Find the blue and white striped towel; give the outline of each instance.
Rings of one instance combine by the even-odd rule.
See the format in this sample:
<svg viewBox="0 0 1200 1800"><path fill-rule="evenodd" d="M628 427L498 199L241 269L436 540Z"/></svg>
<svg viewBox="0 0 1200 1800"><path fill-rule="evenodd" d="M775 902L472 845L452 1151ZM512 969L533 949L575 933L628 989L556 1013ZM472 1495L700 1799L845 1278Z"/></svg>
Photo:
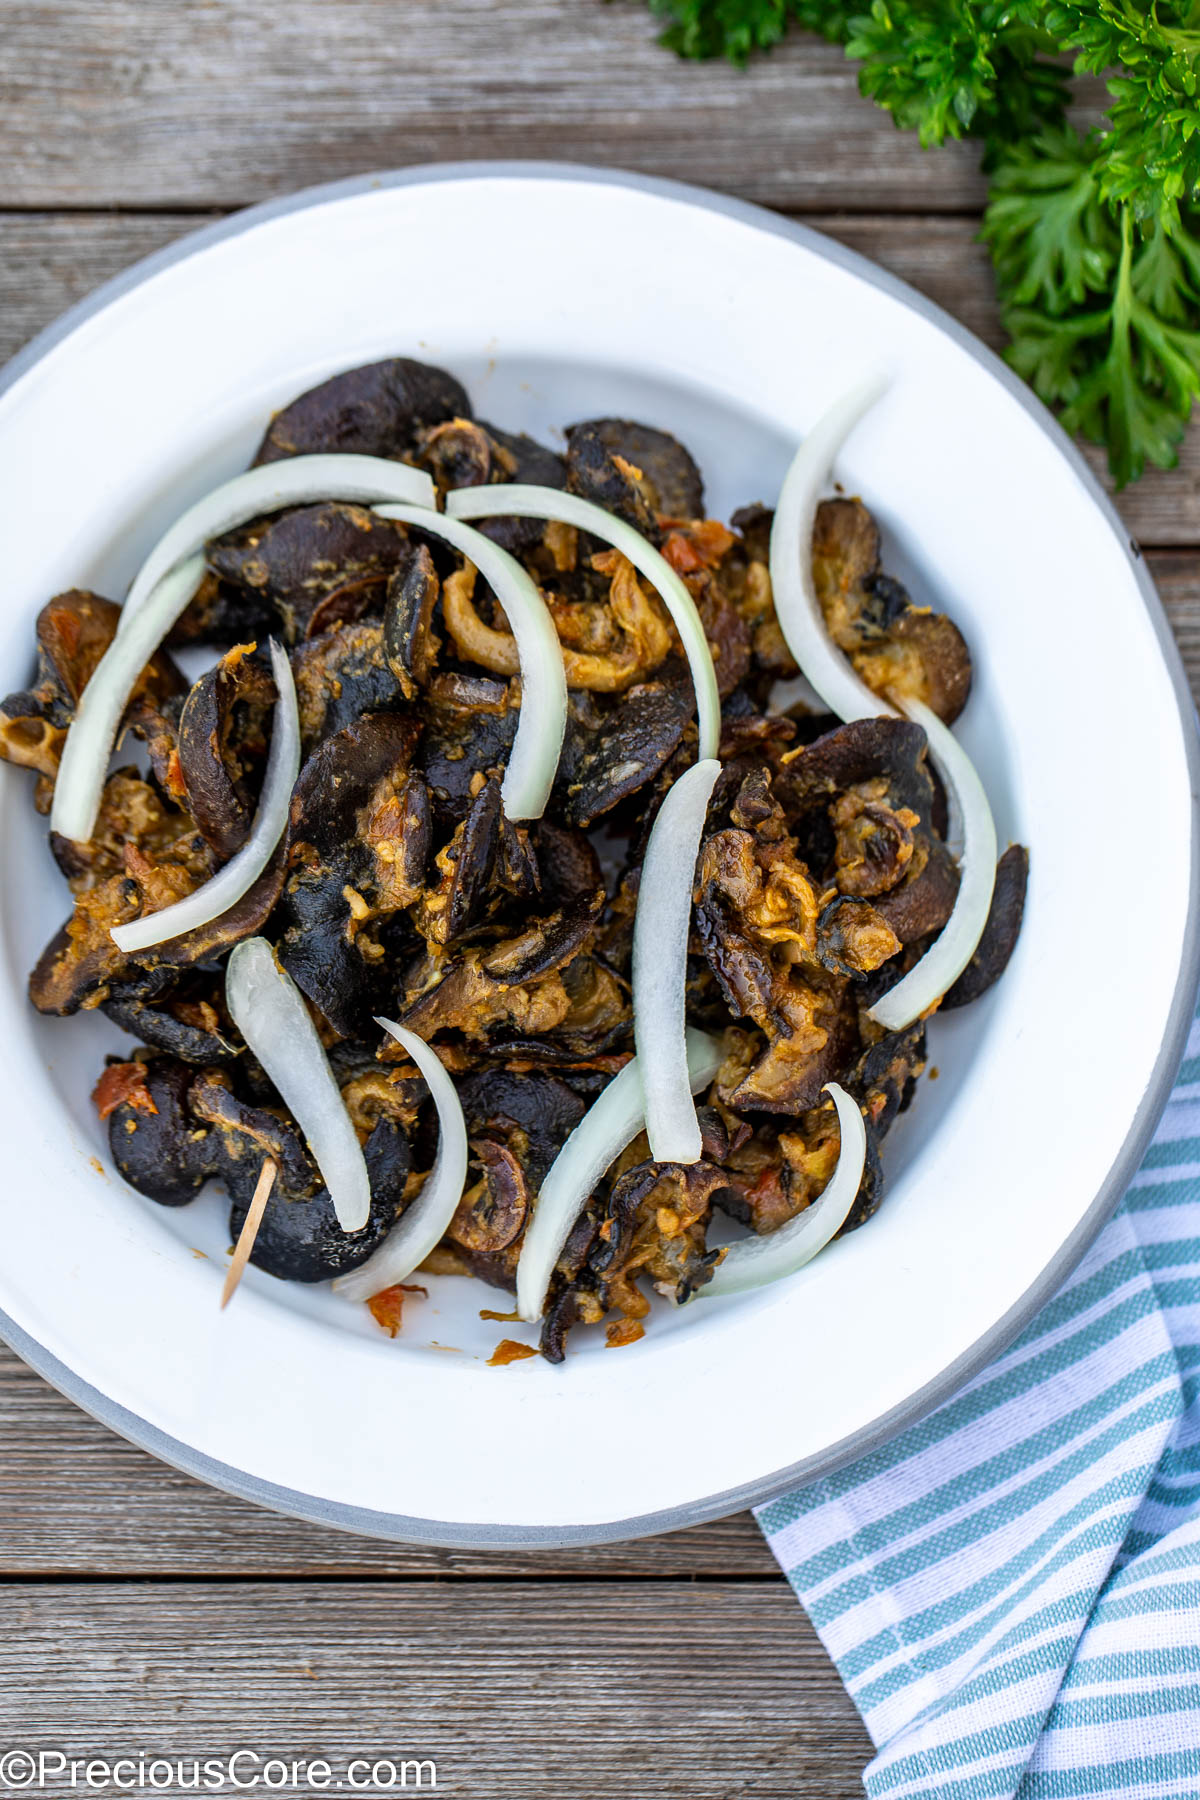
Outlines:
<svg viewBox="0 0 1200 1800"><path fill-rule="evenodd" d="M878 1749L864 1777L868 1794L916 1800L1105 1800L1109 1796L1200 1796L1200 1018L1167 1111L1121 1207L1070 1280L1005 1355L927 1419L840 1473L762 1506L757 1515L774 1552L833 1657Z"/></svg>

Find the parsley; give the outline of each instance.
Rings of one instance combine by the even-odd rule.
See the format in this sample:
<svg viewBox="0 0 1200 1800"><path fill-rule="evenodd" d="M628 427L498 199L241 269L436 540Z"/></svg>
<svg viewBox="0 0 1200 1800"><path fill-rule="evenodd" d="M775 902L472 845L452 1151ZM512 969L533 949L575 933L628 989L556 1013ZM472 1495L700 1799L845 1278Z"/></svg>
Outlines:
<svg viewBox="0 0 1200 1800"><path fill-rule="evenodd" d="M662 40L685 57L727 56L737 64L776 43L792 25L822 33L859 64L859 87L929 147L966 135L979 139L991 186L982 234L991 251L1012 364L1061 415L1065 426L1107 446L1110 467L1118 486L1138 477L1147 463L1173 467L1194 400L1200 397L1200 0L878 0L825 4L820 0L649 0L668 23ZM1083 136L1066 123L1072 68L1106 78L1110 104L1101 126Z"/></svg>

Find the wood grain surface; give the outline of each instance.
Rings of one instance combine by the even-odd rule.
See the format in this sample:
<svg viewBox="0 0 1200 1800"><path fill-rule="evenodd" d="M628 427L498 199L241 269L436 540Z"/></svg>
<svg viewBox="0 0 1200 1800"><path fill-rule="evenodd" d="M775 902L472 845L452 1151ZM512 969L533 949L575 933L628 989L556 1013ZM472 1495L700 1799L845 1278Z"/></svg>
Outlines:
<svg viewBox="0 0 1200 1800"><path fill-rule="evenodd" d="M862 1731L850 1703L783 1583L475 1583L469 1591L430 1583L340 1583L45 1586L0 1589L0 1736L34 1751L62 1748L71 1756L205 1757L239 1748L283 1759L433 1758L439 1792L496 1800L578 1795L578 1800L644 1800L644 1796L753 1796L755 1800L847 1800L861 1791Z"/></svg>
<svg viewBox="0 0 1200 1800"><path fill-rule="evenodd" d="M501 1800L661 1795L690 1800L851 1800L871 1748L854 1710L748 1515L638 1544L532 1555L422 1549L339 1534L273 1515L199 1485L113 1437L0 1348L0 1743L87 1753L223 1754L241 1745L284 1757L433 1756L440 1790ZM0 361L104 280L212 217L301 186L413 162L521 156L601 163L694 181L786 211L878 261L947 309L996 349L1003 346L986 257L975 239L984 190L972 145L928 154L862 99L839 50L799 35L742 74L722 65L682 66L655 45L655 24L638 0L46 0L0 0ZM1153 474L1117 499L1122 518L1146 551L1194 685L1200 693L1200 430L1174 472Z"/></svg>
<svg viewBox="0 0 1200 1800"><path fill-rule="evenodd" d="M0 85L0 160L13 202L24 206L229 207L370 169L475 157L553 158L613 165L696 181L782 208L953 210L979 205L983 191L972 146L956 146L935 159L857 96L853 73L837 48L798 37L742 73L717 62L682 71L656 44L656 25L641 0L295 0L49 0L21 5L5 0L4 84Z"/></svg>

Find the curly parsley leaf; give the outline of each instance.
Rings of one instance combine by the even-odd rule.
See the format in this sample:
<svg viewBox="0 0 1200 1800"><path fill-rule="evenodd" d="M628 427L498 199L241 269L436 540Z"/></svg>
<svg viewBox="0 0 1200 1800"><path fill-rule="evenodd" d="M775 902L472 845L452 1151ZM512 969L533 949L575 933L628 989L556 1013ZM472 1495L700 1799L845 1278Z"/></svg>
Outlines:
<svg viewBox="0 0 1200 1800"><path fill-rule="evenodd" d="M822 4L820 0L649 0L652 12L671 21L661 36L663 44L689 59L706 59L722 56L742 67L753 51L770 49L793 24L840 43L847 34L850 16L859 9L857 4Z"/></svg>
<svg viewBox="0 0 1200 1800"><path fill-rule="evenodd" d="M1088 144L1074 130L1050 131L997 154L981 236L991 249L1001 299L1006 303L1039 304L1052 314L1059 314L1108 288L1120 248L1112 210L1102 202Z"/></svg>
<svg viewBox="0 0 1200 1800"><path fill-rule="evenodd" d="M1012 340L1006 357L1048 403L1060 407L1067 428L1108 446L1110 468L1119 486L1139 477L1147 463L1172 467L1200 384L1200 218L1181 208L1168 226L1158 219L1139 224L1128 203L1114 210L1105 199L1091 140L1067 131L1018 147L997 165L983 231L993 254L1005 326Z"/></svg>
<svg viewBox="0 0 1200 1800"><path fill-rule="evenodd" d="M1131 205L1138 219L1156 217L1169 226L1180 204L1191 200L1200 184L1200 6L1160 0L1051 0L1043 7L1046 26L1064 51L1075 51L1075 70L1107 77L1111 100L1107 129L1096 144L1101 188L1107 199Z"/></svg>
<svg viewBox="0 0 1200 1800"><path fill-rule="evenodd" d="M1121 485L1139 475L1147 462L1171 466L1200 386L1200 0L848 0L649 0L656 14L670 21L663 39L688 57L724 55L741 64L796 25L841 43L860 66L859 86L927 147L969 135L982 139L992 185L983 231L993 258L1012 363L1073 429L1107 444L1112 472ZM1065 126L1069 57L1075 71L1105 77L1111 102L1101 127L1084 137Z"/></svg>
<svg viewBox="0 0 1200 1800"><path fill-rule="evenodd" d="M891 112L898 126L916 130L924 148L967 134L1011 138L1063 120L1067 71L1044 60L1042 52L1054 46L1033 21L1039 7L1014 0L1006 4L971 4L969 0L943 0L934 6L921 0L873 0L869 13L851 19L846 55L861 62L860 90Z"/></svg>

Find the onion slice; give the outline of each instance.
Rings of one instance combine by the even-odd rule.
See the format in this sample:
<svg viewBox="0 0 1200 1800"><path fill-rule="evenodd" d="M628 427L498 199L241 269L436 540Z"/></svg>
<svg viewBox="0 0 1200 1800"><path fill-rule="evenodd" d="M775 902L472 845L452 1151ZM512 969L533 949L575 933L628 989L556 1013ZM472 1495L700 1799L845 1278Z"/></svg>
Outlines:
<svg viewBox="0 0 1200 1800"><path fill-rule="evenodd" d="M341 1229L348 1234L361 1230L368 1222L371 1198L369 1178L360 1144L302 995L288 974L280 967L270 944L261 937L251 937L236 944L227 963L225 991L228 1008L246 1043L278 1091L306 1139L326 1185Z"/></svg>
<svg viewBox="0 0 1200 1800"><path fill-rule="evenodd" d="M795 1273L821 1251L844 1224L860 1189L866 1156L866 1132L859 1104L838 1084L830 1082L825 1087L837 1110L841 1135L840 1157L830 1180L814 1203L770 1235L747 1237L729 1246L709 1282L697 1290L694 1297L723 1297L757 1288Z"/></svg>
<svg viewBox="0 0 1200 1800"><path fill-rule="evenodd" d="M721 724L721 706L714 664L701 618L686 586L664 557L637 530L597 505L571 493L537 485L493 484L453 490L445 496L446 514L463 519L516 516L571 524L607 543L622 553L657 590L678 632L688 660L696 697L700 758L717 756Z"/></svg>
<svg viewBox="0 0 1200 1800"><path fill-rule="evenodd" d="M696 864L709 801L722 765L714 758L695 763L672 785L654 821L643 859L634 925L632 981L635 1042L645 1098L645 1119L653 1159L693 1165L701 1156L701 1134L693 1100L685 1033L686 962Z"/></svg>
<svg viewBox="0 0 1200 1800"><path fill-rule="evenodd" d="M436 491L428 473L387 459L357 454L326 453L293 457L251 469L216 487L185 511L159 540L142 565L128 593L118 631L122 633L159 580L179 563L216 537L255 518L289 506L331 500L372 504L382 501L404 501L432 509L436 506Z"/></svg>
<svg viewBox="0 0 1200 1800"><path fill-rule="evenodd" d="M828 707L844 721L881 715L892 710L856 674L849 662L828 635L813 579L811 548L817 506L837 454L856 423L884 389L886 379L878 371L860 381L829 408L808 433L788 469L779 494L770 536L769 565L776 615L786 643L801 672Z"/></svg>
<svg viewBox="0 0 1200 1800"><path fill-rule="evenodd" d="M986 794L975 767L945 723L919 700L895 696L905 713L924 728L931 754L951 798L951 809L961 827L960 884L950 918L921 960L869 1009L869 1016L888 1030L901 1030L939 1001L970 961L981 938L992 902L997 854L997 835Z"/></svg>
<svg viewBox="0 0 1200 1800"><path fill-rule="evenodd" d="M50 829L67 839L85 843L92 835L118 729L130 696L142 672L189 601L203 574L203 557L196 554L175 568L155 586L125 630L119 631L97 665L80 698L64 744L50 815Z"/></svg>
<svg viewBox="0 0 1200 1800"><path fill-rule="evenodd" d="M870 1017L889 1030L902 1030L938 1002L971 960L986 923L995 880L996 832L987 798L975 768L946 725L923 702L893 693L889 704L862 681L828 634L812 574L811 544L818 498L845 437L883 389L882 375L873 374L854 387L829 409L809 433L784 478L771 531L770 570L777 614L786 642L802 673L823 701L844 721L902 712L925 729L931 755L945 783L954 830L961 833L960 886L949 920L923 959L870 1009Z"/></svg>
<svg viewBox="0 0 1200 1800"><path fill-rule="evenodd" d="M112 941L125 953L140 951L214 921L235 906L266 868L287 826L291 791L299 772L301 752L298 706L290 663L285 651L272 639L270 647L272 669L278 691L267 766L254 823L245 843L209 881L176 903L111 930Z"/></svg>
<svg viewBox="0 0 1200 1800"><path fill-rule="evenodd" d="M514 557L462 520L410 506L386 504L374 508L381 517L402 521L446 542L471 561L492 588L503 607L517 645L522 693L518 728L502 783L501 798L506 816L512 821L541 818L548 802L561 754L567 719L567 691L562 650L548 606L529 574Z"/></svg>
<svg viewBox="0 0 1200 1800"><path fill-rule="evenodd" d="M516 1269L517 1309L521 1320L532 1324L541 1317L551 1276L577 1218L601 1176L642 1129L645 1121L645 1104L639 1060L636 1056L617 1073L568 1137L542 1183L532 1220L527 1229ZM695 1028L687 1030L688 1074L693 1090L699 1090L714 1078L724 1057L720 1042Z"/></svg>
<svg viewBox="0 0 1200 1800"><path fill-rule="evenodd" d="M351 1300L365 1300L409 1276L439 1243L451 1222L463 1192L468 1166L468 1139L464 1116L455 1086L436 1052L413 1032L381 1016L375 1020L413 1059L428 1086L438 1114L439 1140L433 1167L420 1191L377 1250L363 1265L334 1281L334 1289Z"/></svg>

